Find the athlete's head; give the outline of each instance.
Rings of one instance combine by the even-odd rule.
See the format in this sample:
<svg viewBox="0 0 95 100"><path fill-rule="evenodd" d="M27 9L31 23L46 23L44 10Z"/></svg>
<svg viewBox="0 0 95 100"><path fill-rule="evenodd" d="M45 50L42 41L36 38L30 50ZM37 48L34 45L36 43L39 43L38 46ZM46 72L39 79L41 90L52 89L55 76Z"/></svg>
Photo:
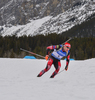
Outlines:
<svg viewBox="0 0 95 100"><path fill-rule="evenodd" d="M67 43L64 44L64 50L67 52L71 47L70 43L65 42Z"/></svg>

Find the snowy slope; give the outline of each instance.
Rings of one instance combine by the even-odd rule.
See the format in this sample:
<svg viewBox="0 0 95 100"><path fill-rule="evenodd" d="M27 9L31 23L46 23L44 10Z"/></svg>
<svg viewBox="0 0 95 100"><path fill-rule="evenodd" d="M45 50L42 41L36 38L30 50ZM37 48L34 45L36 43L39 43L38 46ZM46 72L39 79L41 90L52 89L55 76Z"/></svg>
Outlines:
<svg viewBox="0 0 95 100"><path fill-rule="evenodd" d="M41 26L34 34L42 34L51 33L55 33L55 32L59 34L66 31L70 29L76 25L83 23L84 21L88 21L87 20L91 15L95 14L95 4L90 4L89 2L87 3L86 3L80 6L76 7L72 9L72 8L61 14L57 15L57 16L52 18Z"/></svg>
<svg viewBox="0 0 95 100"><path fill-rule="evenodd" d="M32 34L40 27L41 27L42 24L47 21L52 17L50 16L46 16L48 17L45 17L41 19L35 20L31 20L30 23L29 23L26 25L20 25L8 27L3 26L4 30L2 32L2 36L6 36L9 35L9 36L13 35L17 35L18 37L21 36L26 35L26 36L30 35L34 35Z"/></svg>
<svg viewBox="0 0 95 100"><path fill-rule="evenodd" d="M40 60L18 59L12 59L0 58L0 100L94 100L95 98L95 59L91 59L82 61L72 61L70 62L68 71L64 71L59 74L53 79L51 79L49 78L52 73L53 73L54 69L53 65L50 70L41 77L40 78L36 77L39 72L44 68L47 62L44 60ZM62 62L61 60L62 66L60 70L60 71L63 70L66 63L64 59Z"/></svg>
<svg viewBox="0 0 95 100"><path fill-rule="evenodd" d="M35 20L31 20L30 23L29 23L25 25L20 25L14 26L8 25L10 26L5 26L5 25L0 27L1 34L2 36L11 35L9 36L14 35L20 36L27 35L27 36L30 35L44 34L45 35L47 33L53 33L55 32L59 34L66 31L70 29L76 25L81 24L83 22L88 20L88 18L94 14L95 14L95 2L87 1L89 2L86 2L78 6L74 6L76 7L70 9L65 12L60 14L55 17L51 16L43 17L45 18Z"/></svg>

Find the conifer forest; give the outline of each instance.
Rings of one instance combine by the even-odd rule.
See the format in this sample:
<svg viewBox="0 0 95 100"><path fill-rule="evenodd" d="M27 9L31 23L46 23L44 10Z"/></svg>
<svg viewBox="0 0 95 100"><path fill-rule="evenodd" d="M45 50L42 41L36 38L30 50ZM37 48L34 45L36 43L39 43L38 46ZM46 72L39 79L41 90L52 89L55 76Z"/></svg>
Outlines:
<svg viewBox="0 0 95 100"><path fill-rule="evenodd" d="M46 55L46 47L51 45L55 45L64 43L68 38L69 40L69 37L65 37L61 34L58 34L55 33L51 34L47 34L45 37L44 35L30 36L26 37L28 36L19 37L13 36L8 36L4 37L0 36L0 57L7 58L24 58L26 55L31 56L33 55L31 54L30 54L26 52L20 50L20 48L27 49L25 50L31 51L33 52L41 55L44 56ZM71 44L71 58L72 58L76 60L83 60L91 58L94 58L95 56L95 38L91 37L77 37L79 38L74 37L73 39L68 42ZM38 57L36 56L35 56L36 58L40 59L42 59Z"/></svg>

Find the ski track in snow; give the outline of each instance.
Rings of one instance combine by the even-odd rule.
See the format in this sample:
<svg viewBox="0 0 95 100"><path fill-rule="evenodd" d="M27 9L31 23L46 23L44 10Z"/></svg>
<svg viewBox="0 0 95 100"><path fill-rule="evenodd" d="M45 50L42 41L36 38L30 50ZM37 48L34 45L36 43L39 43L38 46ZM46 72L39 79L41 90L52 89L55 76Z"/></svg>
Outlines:
<svg viewBox="0 0 95 100"><path fill-rule="evenodd" d="M95 100L95 59L92 59L80 61L70 61L69 67L68 71L64 71L57 75L53 79L49 78L53 72L55 70L53 66L52 66L50 70L41 77L40 78L36 77L41 70L45 68L47 61L39 59L40 60L22 59L16 59L4 58L0 58L0 96L0 100ZM63 60L61 62L61 67L60 71L64 69L66 62L67 61Z"/></svg>

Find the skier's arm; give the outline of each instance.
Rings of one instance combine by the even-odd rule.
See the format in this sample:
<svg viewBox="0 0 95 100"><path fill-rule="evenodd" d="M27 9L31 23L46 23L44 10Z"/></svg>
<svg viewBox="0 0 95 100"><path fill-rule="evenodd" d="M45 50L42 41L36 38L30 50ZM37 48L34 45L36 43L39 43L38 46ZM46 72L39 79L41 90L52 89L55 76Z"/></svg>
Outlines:
<svg viewBox="0 0 95 100"><path fill-rule="evenodd" d="M60 45L54 45L52 46L48 46L46 49L46 54L45 59L48 60L50 52L51 51L55 50L53 49L58 49L62 46Z"/></svg>
<svg viewBox="0 0 95 100"><path fill-rule="evenodd" d="M65 71L66 70L67 72L68 68L68 67L70 59L70 51L67 56L66 63Z"/></svg>
<svg viewBox="0 0 95 100"><path fill-rule="evenodd" d="M62 46L60 45L55 45L51 46L48 46L46 50L46 55L49 55L51 50L52 52L54 49L58 49Z"/></svg>

